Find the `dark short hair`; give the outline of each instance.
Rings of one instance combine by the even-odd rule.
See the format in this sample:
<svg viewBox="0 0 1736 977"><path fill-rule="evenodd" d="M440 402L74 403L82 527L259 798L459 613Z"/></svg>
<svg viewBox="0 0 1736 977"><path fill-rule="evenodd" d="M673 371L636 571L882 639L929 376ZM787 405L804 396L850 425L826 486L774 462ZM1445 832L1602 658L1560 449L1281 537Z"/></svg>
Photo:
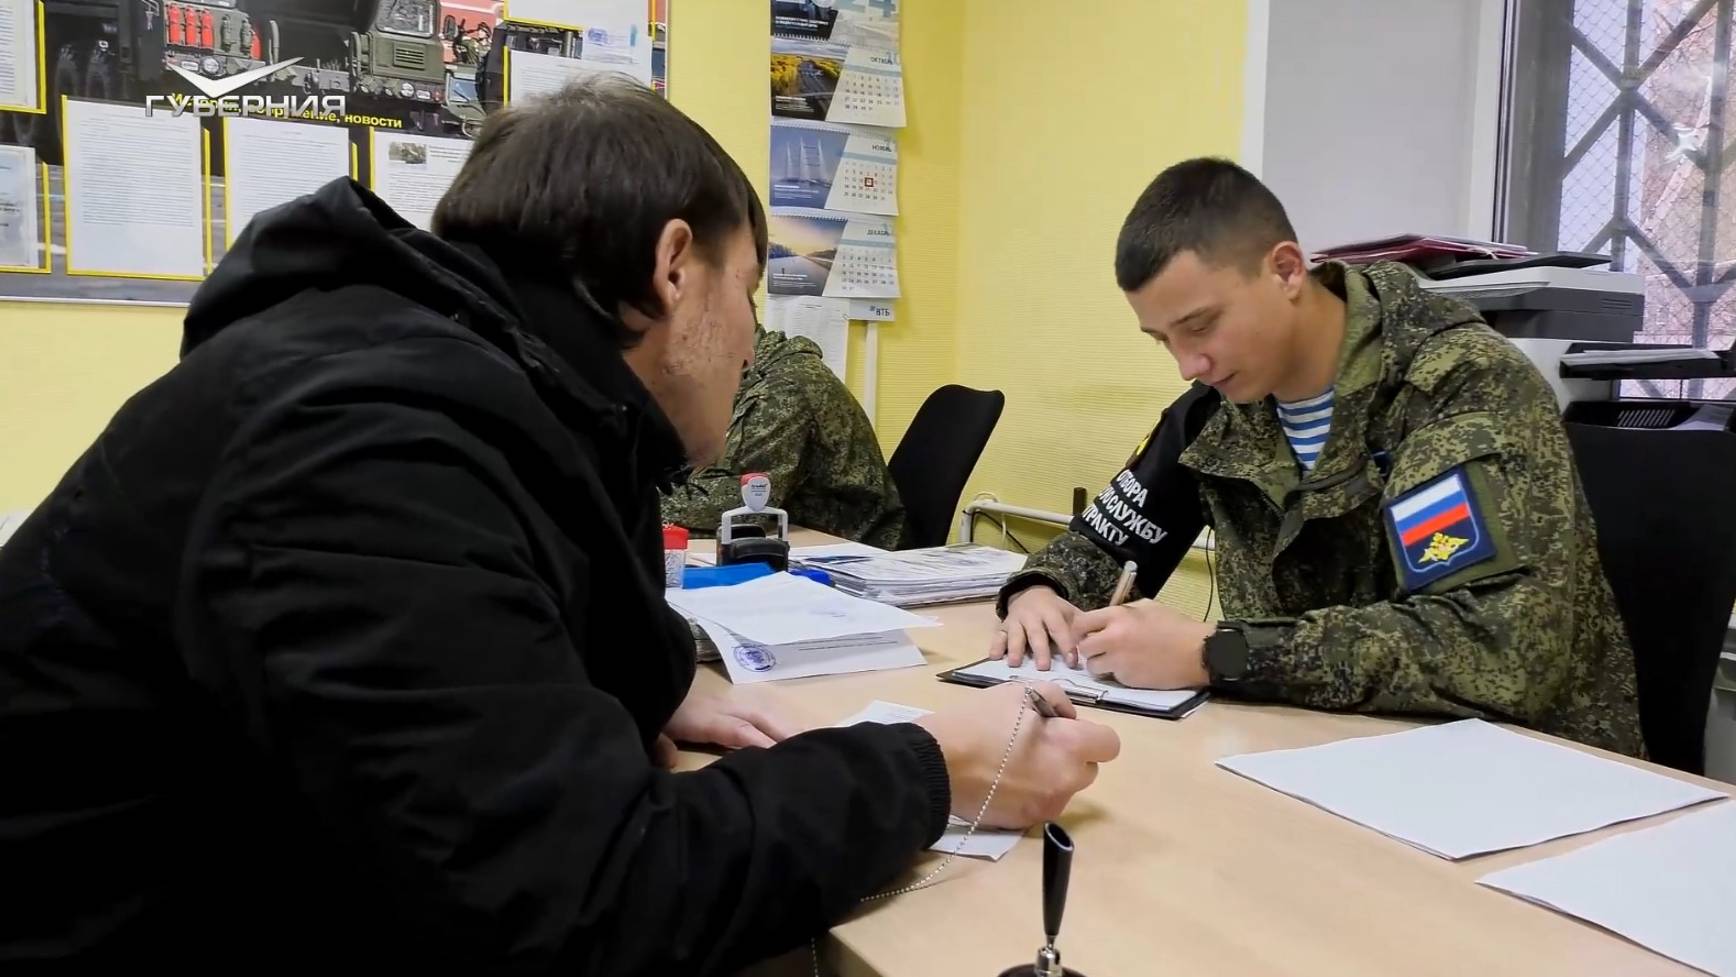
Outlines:
<svg viewBox="0 0 1736 977"><path fill-rule="evenodd" d="M1255 176L1233 162L1219 158L1196 158L1172 165L1157 176L1140 195L1123 224L1116 245L1115 272L1118 285L1124 291L1136 291L1157 276L1178 253L1192 250L1203 260L1217 265L1234 264L1247 271L1276 244L1297 239L1282 204Z"/></svg>
<svg viewBox="0 0 1736 977"><path fill-rule="evenodd" d="M614 323L622 304L652 316L663 314L652 287L657 240L668 222L680 218L692 227L696 247L709 257L717 257L726 238L745 227L752 232L762 270L767 258L767 222L759 197L739 166L705 130L656 93L624 76L603 74L576 81L560 91L497 110L486 121L460 171L434 212L432 230L443 239L476 243L515 271L565 276ZM633 336L622 326L617 338L628 344Z"/></svg>

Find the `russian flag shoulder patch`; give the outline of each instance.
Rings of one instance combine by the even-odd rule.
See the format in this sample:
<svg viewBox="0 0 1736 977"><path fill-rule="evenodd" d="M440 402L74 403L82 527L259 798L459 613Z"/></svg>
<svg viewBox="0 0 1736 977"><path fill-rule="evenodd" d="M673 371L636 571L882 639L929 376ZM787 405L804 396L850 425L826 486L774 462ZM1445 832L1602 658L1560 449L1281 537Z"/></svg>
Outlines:
<svg viewBox="0 0 1736 977"><path fill-rule="evenodd" d="M1404 580L1404 590L1414 592L1448 574L1495 557L1497 550L1463 466L1458 466L1396 499L1387 506L1387 520Z"/></svg>

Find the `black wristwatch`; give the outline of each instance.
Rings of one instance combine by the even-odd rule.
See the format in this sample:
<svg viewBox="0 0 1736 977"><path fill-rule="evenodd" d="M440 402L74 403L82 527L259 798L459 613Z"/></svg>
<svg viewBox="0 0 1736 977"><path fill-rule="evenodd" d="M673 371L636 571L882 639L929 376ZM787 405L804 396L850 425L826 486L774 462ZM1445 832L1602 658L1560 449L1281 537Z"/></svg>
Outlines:
<svg viewBox="0 0 1736 977"><path fill-rule="evenodd" d="M1234 683L1241 680L1247 671L1249 654L1249 645L1246 634L1236 622L1221 622L1214 633L1205 639L1202 655L1203 663L1213 683Z"/></svg>

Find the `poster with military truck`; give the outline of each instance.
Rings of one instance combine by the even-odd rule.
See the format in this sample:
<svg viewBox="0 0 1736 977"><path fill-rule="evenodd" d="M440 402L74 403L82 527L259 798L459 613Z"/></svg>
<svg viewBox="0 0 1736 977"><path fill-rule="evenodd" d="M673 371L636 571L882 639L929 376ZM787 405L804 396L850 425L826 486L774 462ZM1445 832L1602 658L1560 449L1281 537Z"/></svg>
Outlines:
<svg viewBox="0 0 1736 977"><path fill-rule="evenodd" d="M351 176L372 187L375 139L473 140L488 112L501 106L502 47L580 58L585 32L501 21L501 4L492 0L84 0L0 0L39 10L37 52L42 97L34 110L0 110L0 145L14 158L33 158L38 175L33 188L0 186L0 228L25 205L36 212L11 219L44 239L29 268L0 262L0 297L181 303L188 301L197 283L73 271L80 264L68 250L67 223L79 226L79 212L66 192L67 103L73 101L137 107L143 117L196 115L208 150L187 163L204 186L209 268L220 259L232 234L225 225L228 167L258 166L258 153L232 154L223 142L231 128L224 119L240 116L346 127L352 146ZM646 25L657 40L654 61L655 87L664 88L667 20L650 25L651 12L666 18L666 0L646 4ZM588 0L570 0L578 23ZM91 145L89 134L71 145Z"/></svg>

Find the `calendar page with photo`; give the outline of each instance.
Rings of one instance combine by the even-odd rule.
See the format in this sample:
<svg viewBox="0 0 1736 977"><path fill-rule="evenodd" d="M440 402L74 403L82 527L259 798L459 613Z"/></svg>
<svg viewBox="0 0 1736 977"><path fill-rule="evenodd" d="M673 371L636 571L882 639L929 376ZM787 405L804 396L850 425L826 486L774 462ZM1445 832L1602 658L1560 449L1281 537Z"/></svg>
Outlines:
<svg viewBox="0 0 1736 977"><path fill-rule="evenodd" d="M896 49L857 45L853 46L773 38L770 68L771 110L773 117L894 128L906 125L901 59Z"/></svg>
<svg viewBox="0 0 1736 977"><path fill-rule="evenodd" d="M771 205L775 207L804 207L882 215L897 215L897 143L891 131L793 120L774 120L771 129Z"/></svg>
<svg viewBox="0 0 1736 977"><path fill-rule="evenodd" d="M843 214L803 208L774 208L769 219L770 255L767 286L770 295L799 295L845 298L896 298L900 295L893 224L884 218Z"/></svg>
<svg viewBox="0 0 1736 977"><path fill-rule="evenodd" d="M900 38L899 0L771 0L772 36L792 39L897 48Z"/></svg>

